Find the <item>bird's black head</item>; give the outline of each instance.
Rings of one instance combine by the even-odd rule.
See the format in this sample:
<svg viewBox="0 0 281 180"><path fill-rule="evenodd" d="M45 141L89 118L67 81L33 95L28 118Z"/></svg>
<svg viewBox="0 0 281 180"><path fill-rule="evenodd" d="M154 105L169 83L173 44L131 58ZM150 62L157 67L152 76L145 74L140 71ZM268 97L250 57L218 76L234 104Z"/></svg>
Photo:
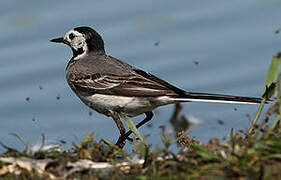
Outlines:
<svg viewBox="0 0 281 180"><path fill-rule="evenodd" d="M51 42L62 43L69 45L72 49L73 53L73 57L75 58L83 56L87 53L90 52L105 53L104 47L104 43L102 38L96 31L89 27L84 26L82 27L77 27L67 32L64 37L53 39L52 38Z"/></svg>

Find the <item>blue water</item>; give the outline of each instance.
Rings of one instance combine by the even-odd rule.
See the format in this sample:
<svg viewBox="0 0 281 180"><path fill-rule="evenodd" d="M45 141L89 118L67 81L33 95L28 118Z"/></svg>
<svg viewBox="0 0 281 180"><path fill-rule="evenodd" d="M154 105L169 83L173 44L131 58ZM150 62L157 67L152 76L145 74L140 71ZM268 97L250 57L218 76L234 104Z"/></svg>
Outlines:
<svg viewBox="0 0 281 180"><path fill-rule="evenodd" d="M19 148L21 144L8 133L17 133L32 144L37 142L40 138L40 134L44 133L47 139L52 141L65 140L69 143L75 142L90 130L94 130L96 139L106 138L112 141L116 140L118 136L118 131L111 119L95 112L89 117L90 109L80 102L68 86L65 80L65 67L72 54L69 48L56 44L50 43L49 39L61 36L67 31L77 26L88 25L97 30L104 38L107 53L154 74L183 89L201 92L220 93L248 96L261 96L262 88L271 57L281 49L281 34L276 34L275 30L281 27L280 19L281 15L281 1L251 1L239 0L230 2L221 0L203 1L180 0L176 1L148 0L139 1L135 0L79 1L70 0L53 1L31 1L1 0L0 5L0 133L0 140L10 146ZM185 103L182 115L191 115L203 121L202 125L191 132L190 136L205 141L212 137L221 138L228 134L230 128L245 129L250 123L246 115L253 117L257 109L257 105L244 105L201 103ZM157 108L152 124L152 129L145 126L140 130L142 134L150 133L149 143L154 144L160 144L159 133L159 125L169 126L169 118L173 111L173 105ZM218 119L225 121L223 126L217 124ZM134 118L135 123L144 117Z"/></svg>

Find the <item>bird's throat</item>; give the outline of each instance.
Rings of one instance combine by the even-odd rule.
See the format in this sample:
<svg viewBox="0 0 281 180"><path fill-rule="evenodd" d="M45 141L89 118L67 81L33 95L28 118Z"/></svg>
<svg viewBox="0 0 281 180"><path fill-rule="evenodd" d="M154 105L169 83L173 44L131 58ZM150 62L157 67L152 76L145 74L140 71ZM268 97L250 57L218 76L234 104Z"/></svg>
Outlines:
<svg viewBox="0 0 281 180"><path fill-rule="evenodd" d="M73 55L73 59L76 59L86 54L86 49L85 51L83 47L80 48L77 49L77 50L73 48L72 47Z"/></svg>

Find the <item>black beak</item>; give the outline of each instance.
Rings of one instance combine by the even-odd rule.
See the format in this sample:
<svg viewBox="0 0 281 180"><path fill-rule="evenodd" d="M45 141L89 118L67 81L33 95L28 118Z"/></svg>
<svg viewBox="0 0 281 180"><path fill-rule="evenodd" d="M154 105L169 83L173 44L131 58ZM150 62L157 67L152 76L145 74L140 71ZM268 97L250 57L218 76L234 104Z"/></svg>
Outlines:
<svg viewBox="0 0 281 180"><path fill-rule="evenodd" d="M63 37L61 37L59 38L51 39L50 42L61 43L65 43L65 41Z"/></svg>

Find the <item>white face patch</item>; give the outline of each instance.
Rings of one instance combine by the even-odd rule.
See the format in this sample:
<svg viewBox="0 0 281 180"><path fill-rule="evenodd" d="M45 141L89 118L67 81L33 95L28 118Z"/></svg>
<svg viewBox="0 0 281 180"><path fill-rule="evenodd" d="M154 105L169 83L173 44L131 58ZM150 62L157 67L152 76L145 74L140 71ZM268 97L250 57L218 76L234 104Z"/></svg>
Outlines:
<svg viewBox="0 0 281 180"><path fill-rule="evenodd" d="M88 51L88 49L85 36L79 32L74 30L71 30L65 34L64 39L65 40L69 43L69 47L70 45L74 50L79 51L82 47L82 51L83 50L81 54L79 54L74 58L76 59L80 58L84 56L85 56Z"/></svg>

